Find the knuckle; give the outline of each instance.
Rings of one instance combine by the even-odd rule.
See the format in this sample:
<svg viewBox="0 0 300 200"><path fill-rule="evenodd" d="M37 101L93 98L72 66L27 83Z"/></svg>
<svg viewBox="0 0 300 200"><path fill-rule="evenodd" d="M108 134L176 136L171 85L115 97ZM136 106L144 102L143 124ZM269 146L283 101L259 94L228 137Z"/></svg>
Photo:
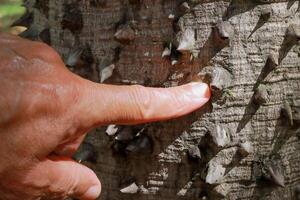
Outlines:
<svg viewBox="0 0 300 200"><path fill-rule="evenodd" d="M152 93L147 90L144 86L136 85L133 86L133 96L137 112L138 112L139 117L143 119L147 119L150 117L151 113L151 109Z"/></svg>
<svg viewBox="0 0 300 200"><path fill-rule="evenodd" d="M44 43L37 41L33 41L33 45L37 48L39 49L43 49L43 51L47 51L48 53L54 51L51 47Z"/></svg>
<svg viewBox="0 0 300 200"><path fill-rule="evenodd" d="M33 45L35 48L38 55L42 58L60 59L60 56L58 54L53 48L46 44L41 42L35 41L34 40Z"/></svg>

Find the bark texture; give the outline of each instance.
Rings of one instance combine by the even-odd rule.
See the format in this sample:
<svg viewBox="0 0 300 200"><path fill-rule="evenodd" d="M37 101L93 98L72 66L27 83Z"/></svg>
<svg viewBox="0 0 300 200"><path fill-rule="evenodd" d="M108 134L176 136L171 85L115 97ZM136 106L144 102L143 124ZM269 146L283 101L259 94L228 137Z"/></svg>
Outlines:
<svg viewBox="0 0 300 200"><path fill-rule="evenodd" d="M299 32L300 22L299 1L261 0L235 0L229 1L195 0L186 1L164 0L29 0L24 3L33 15L33 22L24 36L46 41L59 52L66 61L72 55L81 54L74 64L69 64L70 70L99 83L104 68L114 63L115 68L112 76L105 80L106 83L119 84L141 84L147 86L169 87L186 83L198 78L210 83L214 92L212 101L203 109L180 119L137 126L127 127L131 131L141 134L132 140L120 142L105 133L106 127L99 128L87 137L86 142L93 145L98 154L96 163L91 165L101 180L103 187L101 200L116 200L129 199L134 200L219 199L242 200L259 199L270 200L297 199L295 187L300 183L300 142L299 138L300 102L300 57ZM119 191L134 182L138 187L137 193L130 194ZM172 51L162 58L162 52L168 49ZM119 127L118 134L124 134L124 130ZM181 44L182 50L176 50Z"/></svg>

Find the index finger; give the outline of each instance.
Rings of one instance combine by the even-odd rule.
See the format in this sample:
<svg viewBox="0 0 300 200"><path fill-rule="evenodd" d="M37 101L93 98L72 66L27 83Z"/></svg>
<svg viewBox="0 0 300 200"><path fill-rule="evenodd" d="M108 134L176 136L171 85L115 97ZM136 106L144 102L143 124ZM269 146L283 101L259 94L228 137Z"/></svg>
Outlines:
<svg viewBox="0 0 300 200"><path fill-rule="evenodd" d="M117 86L87 82L82 87L82 97L83 99L80 106L81 113L80 119L83 124L93 127L98 125L117 124L135 124L172 119L187 114L200 108L207 102L209 101L211 94L208 85L204 83L193 83L171 88L152 88L135 85L133 86Z"/></svg>

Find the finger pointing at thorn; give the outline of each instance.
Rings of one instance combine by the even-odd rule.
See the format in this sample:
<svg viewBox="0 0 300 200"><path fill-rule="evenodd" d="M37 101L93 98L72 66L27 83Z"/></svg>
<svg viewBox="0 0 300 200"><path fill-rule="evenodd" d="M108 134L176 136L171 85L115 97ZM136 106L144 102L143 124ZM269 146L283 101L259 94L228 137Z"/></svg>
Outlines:
<svg viewBox="0 0 300 200"><path fill-rule="evenodd" d="M82 122L90 126L109 124L113 123L120 124L136 124L171 119L187 114L203 106L210 98L210 91L208 85L204 83L193 83L171 88L149 88L137 85L131 86L117 86L85 82L83 93L83 100L80 107L82 111L81 116Z"/></svg>

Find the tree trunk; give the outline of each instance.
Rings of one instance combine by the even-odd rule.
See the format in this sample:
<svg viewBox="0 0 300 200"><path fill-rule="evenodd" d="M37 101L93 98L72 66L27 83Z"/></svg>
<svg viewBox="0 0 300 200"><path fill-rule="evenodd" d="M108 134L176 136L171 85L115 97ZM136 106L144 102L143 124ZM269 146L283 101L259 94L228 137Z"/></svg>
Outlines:
<svg viewBox="0 0 300 200"><path fill-rule="evenodd" d="M123 199L142 200L205 199L268 199L272 200L297 199L297 186L300 182L300 58L300 22L299 1L234 0L230 1L194 0L187 1L161 0L28 0L24 4L33 15L33 22L23 36L44 41L48 43L61 54L69 68L80 75L93 81L114 84L137 84L156 87L167 87L180 85L195 80L201 80L210 84L213 91L213 98L203 109L179 119L136 126L119 127L115 136L107 135L105 126L95 130L87 137L85 145L91 144L98 154L95 162L90 165L102 182L103 188L101 200L119 200ZM109 76L109 70L114 65L113 75ZM80 152L87 151L83 145ZM132 138L130 133L139 134Z"/></svg>

